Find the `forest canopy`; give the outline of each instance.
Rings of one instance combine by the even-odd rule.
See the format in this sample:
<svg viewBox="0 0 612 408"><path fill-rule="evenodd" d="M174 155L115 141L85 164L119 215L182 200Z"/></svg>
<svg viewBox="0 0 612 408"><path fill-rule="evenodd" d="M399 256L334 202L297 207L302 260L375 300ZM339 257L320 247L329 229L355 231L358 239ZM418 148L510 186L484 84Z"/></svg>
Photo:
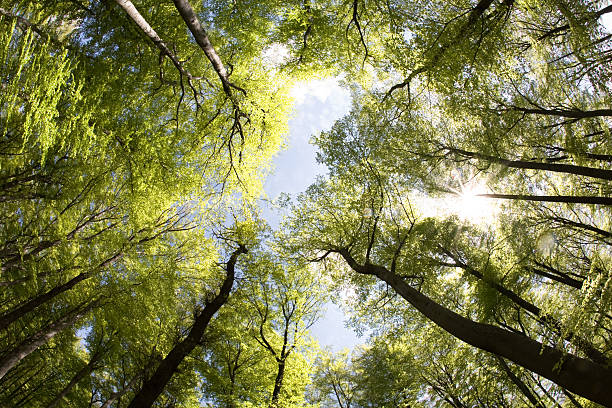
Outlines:
<svg viewBox="0 0 612 408"><path fill-rule="evenodd" d="M309 1L82 0L0 1L0 406L17 408L88 407L368 408L373 407L612 407L612 31L601 22L612 15L608 0ZM352 97L352 109L329 129L312 135L318 160L328 171L300 194L277 201L274 223L263 216L264 182L273 169L273 159L286 144L295 103L290 94L296 84L315 78L339 78ZM353 329L370 334L365 345L335 353L320 346L309 330L331 301L342 305Z"/></svg>

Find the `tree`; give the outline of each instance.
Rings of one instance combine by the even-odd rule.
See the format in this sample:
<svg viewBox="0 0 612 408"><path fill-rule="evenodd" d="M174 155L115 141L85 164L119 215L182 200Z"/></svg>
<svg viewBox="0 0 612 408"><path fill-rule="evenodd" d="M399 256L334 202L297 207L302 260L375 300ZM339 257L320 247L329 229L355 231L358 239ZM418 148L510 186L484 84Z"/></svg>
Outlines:
<svg viewBox="0 0 612 408"><path fill-rule="evenodd" d="M63 0L0 2L0 271L0 404L18 407L65 406L197 406L202 401L233 407L255 405L302 405L314 347L307 332L330 288L350 284L358 300L350 306L355 325L369 319L377 336L355 357L320 358L314 396L323 403L357 406L440 405L587 405L586 398L610 405L604 386L609 382L612 345L610 246L611 163L610 140L610 35L598 22L612 10L605 1L522 0L394 1L176 1L164 5L151 0L102 2ZM269 240L255 215L272 155L281 147L291 107L289 91L297 79L340 73L354 94L354 111L315 139L328 172L296 202L278 241ZM468 202L477 196L499 204L491 225L479 225L456 209L426 216L427 204L446 199ZM268 55L278 48L289 55L277 64ZM226 228L233 219L251 232ZM410 334L428 339L419 345Z"/></svg>
<svg viewBox="0 0 612 408"><path fill-rule="evenodd" d="M269 403L270 407L280 407L302 397L287 383L287 372L292 364L305 364L293 356L308 347L308 330L317 319L319 310L325 298L321 285L314 272L302 263L287 262L270 256L262 258L256 266L254 281L246 295L249 308L249 328L254 339L275 363L276 367ZM304 368L291 370L297 373L304 372Z"/></svg>
<svg viewBox="0 0 612 408"><path fill-rule="evenodd" d="M130 403L128 407L150 407L162 391L184 358L201 342L205 331L210 321L215 314L227 300L231 291L235 277L235 266L239 255L247 252L246 246L239 244L239 247L231 254L226 267L226 276L217 295L211 301L207 301L203 309L196 314L195 321L186 338L177 344L160 363L153 375L144 383L141 390L137 393Z"/></svg>
<svg viewBox="0 0 612 408"><path fill-rule="evenodd" d="M337 179L311 187L308 193L294 210L292 235L299 237L299 246L305 255L320 260L334 253L353 271L362 275L375 277L389 286L427 318L454 336L474 346L510 360L572 391L601 403L606 403L603 383L607 370L605 366L543 344L521 333L470 319L458 314L434 299L435 284L426 282L433 273L426 271L431 267L426 259L420 257L417 245L428 245L425 237L433 232L427 224L420 225L407 213L398 215L391 206L392 202L401 203L401 198L392 195L380 178L355 184L355 176L360 171L353 171L349 180ZM317 226L317 229L302 230L301 225ZM423 283L415 288L414 279ZM587 375L591 376L588 382L582 382ZM424 288L434 291L428 295Z"/></svg>
<svg viewBox="0 0 612 408"><path fill-rule="evenodd" d="M261 53L270 41L251 41L255 37L265 38L266 24L254 24L247 41L214 40L232 68L226 75L249 89L249 96L227 102L227 95L205 79L209 68L199 63L203 55L188 62L177 60L196 53L178 11L154 3L137 5L145 22L158 29L164 54L159 59L154 45L150 46L120 8L109 3L67 2L26 2L2 5L2 88L1 151L2 215L8 220L1 230L0 258L2 265L1 332L3 371L10 371L1 397L11 405L15 394L29 384L44 384L45 377L66 378L72 367L57 362L73 360L84 351L71 347L79 330L96 332L101 326L116 330L130 356L115 350L107 356L99 377L93 372L92 392L103 404L133 391L156 348L165 354L187 311L178 307L177 290L193 304L200 288L188 279L214 279L204 272L184 278L185 270L193 267L193 257L205 266L216 253L204 231L223 217L224 206L240 190L248 200L259 192L268 157L278 148L286 126L288 101L282 97L291 81L290 77L260 64ZM137 325L124 325L120 317L131 306L131 315L140 317ZM23 402L35 400L42 388L31 386ZM228 22L219 17L209 35L214 36ZM47 367L29 378L35 360ZM164 56L172 57L179 67L165 67ZM70 379L57 386L59 395L72 383ZM248 44L238 56L230 48ZM144 341L134 334L139 330L151 337ZM154 280L164 284L148 294ZM194 206L193 197L201 197ZM62 352L50 353L56 347Z"/></svg>

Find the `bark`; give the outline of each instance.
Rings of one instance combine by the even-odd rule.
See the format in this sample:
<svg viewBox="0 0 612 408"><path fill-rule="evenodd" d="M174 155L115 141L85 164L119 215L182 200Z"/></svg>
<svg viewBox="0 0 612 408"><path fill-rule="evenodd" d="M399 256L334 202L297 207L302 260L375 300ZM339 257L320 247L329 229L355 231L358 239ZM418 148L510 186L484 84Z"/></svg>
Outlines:
<svg viewBox="0 0 612 408"><path fill-rule="evenodd" d="M0 379L11 369L23 359L53 338L57 334L66 328L71 326L82 317L90 310L97 305L98 302L93 302L87 306L73 310L57 321L50 324L45 327L19 344L16 348L7 352L0 360Z"/></svg>
<svg viewBox="0 0 612 408"><path fill-rule="evenodd" d="M526 108L514 106L510 109L527 114L535 114L547 116L556 116L565 118L578 119L612 116L612 109L600 109L585 111L577 109L554 109L532 108Z"/></svg>
<svg viewBox="0 0 612 408"><path fill-rule="evenodd" d="M582 289L583 282L565 275L560 276L555 274L544 271L537 268L529 268L529 272L530 271L536 274L550 279L563 284L573 287L577 289Z"/></svg>
<svg viewBox="0 0 612 408"><path fill-rule="evenodd" d="M350 408L350 401L347 401L347 406L345 407L343 403L342 402L343 398L341 398L341 394L344 398L345 397L340 384L339 383L336 387L336 383L334 379L332 379L331 382L332 388L337 401L340 408L346 408Z"/></svg>
<svg viewBox="0 0 612 408"><path fill-rule="evenodd" d="M540 196L524 194L478 194L477 196L488 198L506 199L526 201L547 202L569 203L590 204L612 206L612 197L592 196Z"/></svg>
<svg viewBox="0 0 612 408"><path fill-rule="evenodd" d="M278 406L278 402L283 383L285 368L285 360L283 360L278 362L278 367L277 374L275 380L273 392L272 394L270 408L274 408Z"/></svg>
<svg viewBox="0 0 612 408"><path fill-rule="evenodd" d="M195 78L186 70L185 70L178 57L173 54L165 43L135 7L131 1L127 0L115 0L117 4L121 7L132 20L154 44L161 52L164 55L168 57L179 72L191 80Z"/></svg>
<svg viewBox="0 0 612 408"><path fill-rule="evenodd" d="M47 381L51 378L47 377L41 381L39 381L36 385L28 384L27 388L27 393L24 395L22 395L22 398L14 402L13 408L30 407L32 406L31 401L39 396L38 391L47 385Z"/></svg>
<svg viewBox="0 0 612 408"><path fill-rule="evenodd" d="M18 307L12 311L4 314L0 318L0 330L5 330L8 326L39 306L49 301L60 294L65 292L75 286L75 285L91 276L91 272L86 273L82 273L76 276L67 282L52 289L47 292L36 297Z"/></svg>
<svg viewBox="0 0 612 408"><path fill-rule="evenodd" d="M233 285L235 264L239 255L248 252L244 246L240 245L240 247L232 253L226 267L226 277L222 284L219 294L210 302L207 302L203 310L197 315L194 323L187 337L177 344L162 361L152 376L145 382L140 390L136 394L128 406L128 408L150 408L161 393L184 359L201 341L204 333L211 319L227 300Z"/></svg>
<svg viewBox="0 0 612 408"><path fill-rule="evenodd" d="M228 369L228 374L230 381L230 389L228 393L228 397L227 408L236 408L235 391L236 383L235 385L236 375L241 364L239 363L241 352L242 354L242 348L240 343L238 343L238 349L235 357L231 359L231 356L227 356L232 360L227 361Z"/></svg>
<svg viewBox="0 0 612 408"><path fill-rule="evenodd" d="M346 249L337 249L337 251L355 272L375 276L386 283L428 319L455 337L475 347L507 359L523 367L552 381L568 390L605 406L612 406L612 395L609 391L609 386L612 382L612 369L582 358L555 349L527 337L492 325L476 322L462 316L439 304L407 284L401 277L378 265L370 264L360 265Z"/></svg>
<svg viewBox="0 0 612 408"><path fill-rule="evenodd" d="M606 154L591 153L584 151L579 151L572 149L568 149L558 146L540 146L548 149L554 152L559 152L570 153L568 154L560 156L547 157L544 160L552 162L555 161L566 160L572 157L584 158L596 161L612 162L612 155ZM601 135L605 135L605 131L600 131L585 135L585 138Z"/></svg>
<svg viewBox="0 0 612 408"><path fill-rule="evenodd" d="M455 148L445 148L450 152L458 154L465 157L480 159L493 163L500 164L507 167L513 168L541 170L578 175L607 180L612 180L612 170L603 169L574 165L516 160L510 160L502 158Z"/></svg>
<svg viewBox="0 0 612 408"><path fill-rule="evenodd" d="M573 221L565 218L559 217L551 217L550 219L555 222L557 222L563 225L572 227L583 230L592 232L605 238L612 238L612 232L607 231L584 223L580 222Z"/></svg>
<svg viewBox="0 0 612 408"><path fill-rule="evenodd" d="M578 408L583 408L583 406L573 397L571 393L570 393L564 389L562 389L563 394L567 397L574 406Z"/></svg>
<svg viewBox="0 0 612 408"><path fill-rule="evenodd" d="M5 376L2 380L1 387L5 393L12 389L9 395L4 394L3 398L7 401L12 401L18 397L16 396L23 394L29 385L33 384L36 377L37 379L39 375L45 368L45 366L39 364L31 366L36 370L30 371L31 370L26 371L26 375L19 373L19 369L13 370L10 374ZM22 379L25 375L26 379Z"/></svg>
<svg viewBox="0 0 612 408"><path fill-rule="evenodd" d="M496 356L497 359L500 365L514 384L518 387L521 392L529 401L533 407L540 408L545 408L543 404L539 400L533 393L529 387L515 374L512 371L502 357Z"/></svg>
<svg viewBox="0 0 612 408"><path fill-rule="evenodd" d="M573 153L578 157L582 157L590 159L599 161L612 162L612 155L604 154L600 154L583 152L579 152L577 153Z"/></svg>
<svg viewBox="0 0 612 408"><path fill-rule="evenodd" d="M438 247L444 254L452 259L456 263L452 264L443 264L449 266L458 267L469 273L471 275L484 282L489 286L512 301L513 303L535 315L538 317L541 311L538 307L524 299L512 291L506 288L502 285L487 278L480 272L469 266L464 263L448 250L442 247Z"/></svg>
<svg viewBox="0 0 612 408"><path fill-rule="evenodd" d="M87 279L93 275L95 271L108 265L122 256L122 252L118 252L100 264L97 269L87 272L83 272L61 285L57 286L49 291L34 298L24 303L12 311L0 316L0 330L4 330L11 324L19 319L26 314L32 311L43 304L51 300L57 296L69 290L82 281Z"/></svg>
<svg viewBox="0 0 612 408"><path fill-rule="evenodd" d="M188 28L194 37L197 43L204 52L220 79L225 93L233 100L231 89L232 85L229 81L227 71L216 51L209 39L206 31L201 24L188 0L174 0L175 7L185 22Z"/></svg>
<svg viewBox="0 0 612 408"><path fill-rule="evenodd" d="M71 380L53 400L48 404L46 408L55 408L78 383L84 378L92 373L96 367L96 363L97 363L101 356L101 352L97 352L93 354L89 362L80 370L75 374Z"/></svg>

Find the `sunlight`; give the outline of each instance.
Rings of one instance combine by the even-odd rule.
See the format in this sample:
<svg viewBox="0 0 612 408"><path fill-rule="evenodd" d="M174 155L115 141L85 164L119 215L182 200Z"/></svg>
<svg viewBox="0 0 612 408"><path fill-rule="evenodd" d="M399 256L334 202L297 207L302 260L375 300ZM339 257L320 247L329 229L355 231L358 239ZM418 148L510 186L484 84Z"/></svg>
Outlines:
<svg viewBox="0 0 612 408"><path fill-rule="evenodd" d="M489 223L493 221L498 211L498 206L494 200L480 196L478 195L487 193L486 184L482 183L469 183L466 185L462 185L461 189L458 193L458 199L455 204L451 209L453 213L466 220L476 223Z"/></svg>
<svg viewBox="0 0 612 408"><path fill-rule="evenodd" d="M446 217L454 215L463 220L476 224L480 224L484 225L493 223L499 211L499 206L498 201L478 196L488 192L485 182L472 182L461 184L461 188L458 190L453 189L451 194L441 197L435 197L419 194L411 197L411 202L416 208L421 216L426 217Z"/></svg>

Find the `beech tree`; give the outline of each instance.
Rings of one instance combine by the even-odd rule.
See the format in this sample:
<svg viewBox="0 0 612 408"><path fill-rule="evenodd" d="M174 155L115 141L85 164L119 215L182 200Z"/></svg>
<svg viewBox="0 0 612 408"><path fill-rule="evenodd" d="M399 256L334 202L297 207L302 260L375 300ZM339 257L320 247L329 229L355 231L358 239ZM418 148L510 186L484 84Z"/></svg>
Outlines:
<svg viewBox="0 0 612 408"><path fill-rule="evenodd" d="M169 353L188 311L186 303L195 307L201 280L215 282L207 271L217 252L206 232L224 218L225 205L239 189L249 198L258 195L269 157L278 147L286 127L288 100L282 97L291 81L289 77L261 64L262 43L241 54L244 64L231 57L232 79L249 89L249 96L227 102L222 86L206 82L206 66L198 63L185 64L185 72L166 67L154 44L149 44L120 7L108 3L22 2L18 4L2 4L2 197L2 262L2 375L8 374L1 397L4 403L35 404L39 395L41 404L55 404L50 398L74 396L73 405L82 406L84 402L75 395L107 405L130 399L157 366L159 354ZM54 382L51 389L45 379L72 376L72 366L59 364L83 354L83 347L73 347L77 333L98 332L99 327L118 332L124 351L113 349L100 368L83 375L93 377L91 395L69 391L85 381ZM151 7L139 5L149 23L157 29L181 59L191 45L183 20L173 7L150 19ZM182 399L183 389L170 386L167 398ZM180 23L171 28L168 18ZM185 74L193 71L189 85Z"/></svg>
<svg viewBox="0 0 612 408"><path fill-rule="evenodd" d="M454 336L476 347L508 359L550 380L571 391L605 405L607 396L604 385L607 371L606 363L597 363L530 338L528 333L474 320L463 316L444 305L443 298L435 301L440 295L436 293L437 285L432 283L436 275L430 261L419 254L419 246L427 246L427 239L421 236L433 233L432 227L395 214L382 200L377 202L380 191L365 191L354 185L354 172L349 185L339 181L313 186L295 209L294 225L317 225L316 229L305 231L294 226L292 234L300 236L298 245L307 257L320 260L329 258L333 253L351 270L358 274L376 278L391 288L427 318ZM591 376L588 382L580 383L587 375ZM453 237L447 229L442 236ZM557 363L562 359L563 363L560 369Z"/></svg>
<svg viewBox="0 0 612 408"><path fill-rule="evenodd" d="M297 407L311 403L323 406L582 406L611 405L612 295L610 263L612 158L610 131L611 33L599 23L612 9L606 1L523 0L393 1L187 1L0 1L0 276L0 405L14 407L157 406ZM273 156L283 145L292 108L290 90L298 80L339 74L353 95L353 110L330 130L314 136L319 160L329 171L292 203L275 238L260 218L258 205ZM308 331L332 291L342 291L353 326L373 329L367 345L350 355L313 357L317 348ZM468 206L488 217L466 215Z"/></svg>

